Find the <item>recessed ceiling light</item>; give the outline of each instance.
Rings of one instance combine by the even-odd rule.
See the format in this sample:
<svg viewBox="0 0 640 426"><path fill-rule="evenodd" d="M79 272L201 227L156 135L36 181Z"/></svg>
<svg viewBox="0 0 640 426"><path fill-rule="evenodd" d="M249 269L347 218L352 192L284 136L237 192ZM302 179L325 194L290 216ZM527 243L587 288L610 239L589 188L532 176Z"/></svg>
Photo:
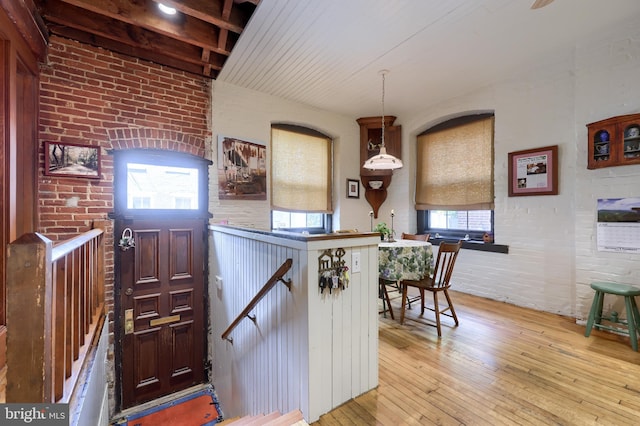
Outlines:
<svg viewBox="0 0 640 426"><path fill-rule="evenodd" d="M168 15L175 15L176 13L176 9L168 6L162 3L158 3L158 6L160 10L164 13Z"/></svg>

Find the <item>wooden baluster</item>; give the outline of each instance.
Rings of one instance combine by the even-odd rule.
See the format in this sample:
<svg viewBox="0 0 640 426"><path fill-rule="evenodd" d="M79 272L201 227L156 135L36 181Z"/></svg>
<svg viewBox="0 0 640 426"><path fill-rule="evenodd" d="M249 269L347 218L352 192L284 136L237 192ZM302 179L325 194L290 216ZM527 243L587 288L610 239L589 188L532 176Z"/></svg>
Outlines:
<svg viewBox="0 0 640 426"><path fill-rule="evenodd" d="M73 293L73 276L72 272L73 266L73 259L71 253L68 253L61 262L64 262L64 270L66 295L65 296L66 305L65 318L66 329L65 338L65 371L70 373L72 368L73 340L72 342L73 328L73 306L74 302ZM65 373L65 378L69 376Z"/></svg>
<svg viewBox="0 0 640 426"><path fill-rule="evenodd" d="M53 375L54 401L62 397L64 390L64 383L67 377L66 372L67 368L65 360L65 356L66 344L65 337L68 331L66 318L68 305L66 296L67 292L66 286L65 265L65 258L55 262L52 269L53 271L52 283L55 289L54 309L52 313L52 318L55 323L53 347L54 358L53 361Z"/></svg>
<svg viewBox="0 0 640 426"><path fill-rule="evenodd" d="M73 348L73 361L77 360L79 356L79 350L81 343L82 326L81 307L82 300L81 289L81 284L79 278L80 274L79 267L79 257L80 248L73 251L72 256L73 260L72 273L73 299L74 300L73 307L73 325L72 330L73 338L72 342Z"/></svg>

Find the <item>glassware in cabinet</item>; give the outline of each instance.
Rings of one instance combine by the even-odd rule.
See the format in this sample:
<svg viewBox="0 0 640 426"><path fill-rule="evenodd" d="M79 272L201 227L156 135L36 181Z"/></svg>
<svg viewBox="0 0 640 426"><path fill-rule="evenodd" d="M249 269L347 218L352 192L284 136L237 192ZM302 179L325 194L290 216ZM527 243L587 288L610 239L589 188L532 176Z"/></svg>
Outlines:
<svg viewBox="0 0 640 426"><path fill-rule="evenodd" d="M636 123L632 123L624 128L624 159L640 158L640 125Z"/></svg>
<svg viewBox="0 0 640 426"><path fill-rule="evenodd" d="M630 115L617 116L598 121L587 125L588 131L588 168L593 169L616 166L636 164L640 164L640 114L628 114Z"/></svg>

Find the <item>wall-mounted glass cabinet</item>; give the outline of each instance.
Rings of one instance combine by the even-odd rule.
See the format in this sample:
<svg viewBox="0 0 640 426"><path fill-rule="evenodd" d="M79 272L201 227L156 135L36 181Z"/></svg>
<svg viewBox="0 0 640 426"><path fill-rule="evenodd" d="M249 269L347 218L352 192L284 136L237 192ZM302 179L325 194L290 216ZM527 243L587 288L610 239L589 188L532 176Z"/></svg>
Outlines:
<svg viewBox="0 0 640 426"><path fill-rule="evenodd" d="M634 164L640 164L640 114L629 114L631 115L618 116L588 124L588 169Z"/></svg>

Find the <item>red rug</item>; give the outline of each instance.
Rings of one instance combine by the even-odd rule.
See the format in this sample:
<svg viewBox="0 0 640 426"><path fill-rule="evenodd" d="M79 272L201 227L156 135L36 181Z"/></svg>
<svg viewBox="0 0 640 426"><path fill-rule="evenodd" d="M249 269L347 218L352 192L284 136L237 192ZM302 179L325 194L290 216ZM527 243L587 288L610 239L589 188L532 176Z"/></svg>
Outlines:
<svg viewBox="0 0 640 426"><path fill-rule="evenodd" d="M150 409L132 416L127 419L126 426L161 426L165 425L178 426L208 426L215 425L221 417L219 413L215 396L211 391L205 390Z"/></svg>

